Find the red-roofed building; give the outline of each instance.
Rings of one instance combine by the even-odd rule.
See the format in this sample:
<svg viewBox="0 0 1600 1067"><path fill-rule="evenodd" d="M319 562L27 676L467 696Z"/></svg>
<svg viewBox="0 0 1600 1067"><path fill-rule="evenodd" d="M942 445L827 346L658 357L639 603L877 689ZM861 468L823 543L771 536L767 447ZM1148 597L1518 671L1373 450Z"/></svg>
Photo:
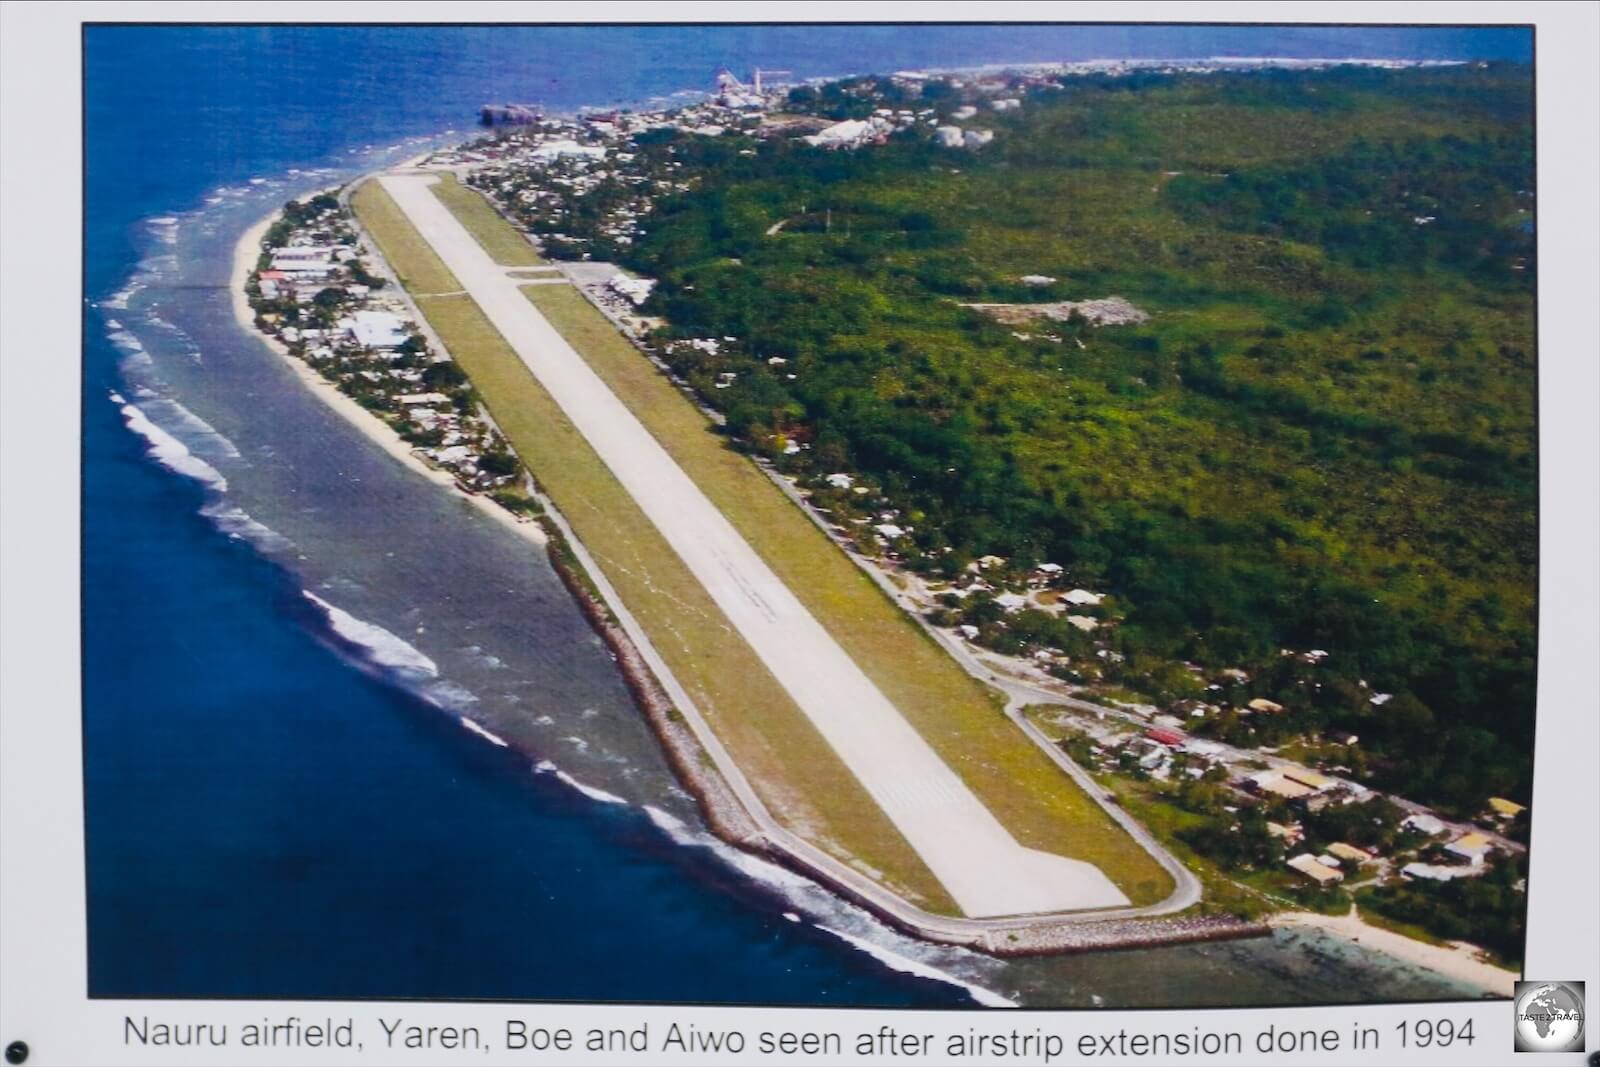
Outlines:
<svg viewBox="0 0 1600 1067"><path fill-rule="evenodd" d="M1171 729L1157 727L1145 730L1145 736L1161 744L1175 748L1184 744L1187 739L1183 734Z"/></svg>

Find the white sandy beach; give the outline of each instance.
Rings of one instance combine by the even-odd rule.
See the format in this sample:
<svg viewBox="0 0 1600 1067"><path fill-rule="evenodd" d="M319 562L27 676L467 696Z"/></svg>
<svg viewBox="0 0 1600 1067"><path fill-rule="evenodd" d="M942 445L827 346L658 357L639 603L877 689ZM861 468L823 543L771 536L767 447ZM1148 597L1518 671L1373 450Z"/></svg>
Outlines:
<svg viewBox="0 0 1600 1067"><path fill-rule="evenodd" d="M292 355L281 341L257 330L254 324L254 314L244 287L259 257L262 238L280 213L275 211L244 232L235 246L229 284L233 311L241 328L262 341L283 360L310 391L397 461L444 489L460 497L490 517L542 549L547 544L547 537L539 523L521 521L487 497L464 492L449 473L429 466L411 452L411 448L387 423L342 393L303 362ZM337 186L317 192L333 192Z"/></svg>
<svg viewBox="0 0 1600 1067"><path fill-rule="evenodd" d="M1476 947L1463 942L1453 942L1446 946L1432 945L1365 922L1354 905L1344 917L1302 912L1290 912L1274 916L1270 921L1273 926L1317 928L1359 943L1365 948L1377 951L1480 988L1486 992L1509 998L1520 975L1482 960Z"/></svg>

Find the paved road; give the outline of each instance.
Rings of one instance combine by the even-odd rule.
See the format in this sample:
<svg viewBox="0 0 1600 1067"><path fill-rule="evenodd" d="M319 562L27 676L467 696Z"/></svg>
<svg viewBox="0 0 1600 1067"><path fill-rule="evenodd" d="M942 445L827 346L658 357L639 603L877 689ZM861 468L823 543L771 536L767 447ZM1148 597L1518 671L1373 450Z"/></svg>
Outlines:
<svg viewBox="0 0 1600 1067"><path fill-rule="evenodd" d="M1023 847L918 734L613 393L524 296L519 287L429 190L435 178L394 174L380 179L389 194L568 416L762 660L969 917L988 917L1128 905L1125 895L1094 865Z"/></svg>

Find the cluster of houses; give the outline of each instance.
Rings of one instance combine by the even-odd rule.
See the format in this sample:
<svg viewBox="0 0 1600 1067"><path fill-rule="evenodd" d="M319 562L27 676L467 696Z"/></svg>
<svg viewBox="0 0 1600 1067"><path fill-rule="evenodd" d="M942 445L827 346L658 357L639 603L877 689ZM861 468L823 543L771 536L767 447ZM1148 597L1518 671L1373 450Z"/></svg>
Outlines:
<svg viewBox="0 0 1600 1067"><path fill-rule="evenodd" d="M509 213L538 235L547 252L553 255L587 259L592 256L596 239L614 246L629 246L644 232L642 226L659 196L686 190L687 184L672 175L677 166L667 166L665 173L646 174L628 143L633 135L659 125L653 114L612 113L573 119L542 119L519 126L512 133L428 158L424 165L440 167L471 166L469 182L489 194ZM597 223L577 223L573 208L604 189L604 217Z"/></svg>
<svg viewBox="0 0 1600 1067"><path fill-rule="evenodd" d="M513 479L503 471L485 469L484 455L504 452L503 441L477 412L464 376L434 369L451 361L446 354L431 352L404 303L381 280L368 275L360 255L357 235L344 207L333 202L277 233L282 242L264 251L262 265L253 275L252 303L257 326L341 390L390 423L403 436L418 446L412 451L428 463L450 472L465 491L480 492L502 488Z"/></svg>
<svg viewBox="0 0 1600 1067"><path fill-rule="evenodd" d="M1160 724L1126 736L1087 738L1086 750L1077 754L1092 769L1133 768L1158 781L1207 778L1222 783L1233 792L1239 806L1276 800L1301 815L1314 815L1329 807L1362 803L1375 797L1371 790L1298 765L1285 765L1236 776L1223 745L1189 735L1171 725ZM1359 872L1366 878L1395 874L1408 881L1441 882L1484 874L1498 847L1492 835L1476 830L1462 831L1423 811L1408 816L1399 824L1406 837L1403 853L1397 858L1385 855L1382 849L1335 841L1313 851L1303 847L1307 837L1299 821L1267 821L1267 832L1281 842L1286 854L1285 866L1309 884L1324 888L1336 886ZM1482 821L1502 825L1522 813L1523 806L1502 798L1493 798Z"/></svg>

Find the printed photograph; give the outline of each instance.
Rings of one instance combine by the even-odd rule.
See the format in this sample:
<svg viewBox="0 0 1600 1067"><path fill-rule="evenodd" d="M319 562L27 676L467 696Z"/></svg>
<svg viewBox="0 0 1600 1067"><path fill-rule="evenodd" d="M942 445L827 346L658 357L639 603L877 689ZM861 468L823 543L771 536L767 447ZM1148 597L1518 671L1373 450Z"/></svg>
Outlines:
<svg viewBox="0 0 1600 1067"><path fill-rule="evenodd" d="M83 28L82 660L89 995L101 998L398 998L962 1008L1222 1007L1510 998L1523 969L1537 669L1538 467L1533 29L1527 27L1142 24L344 25L93 24Z"/></svg>

